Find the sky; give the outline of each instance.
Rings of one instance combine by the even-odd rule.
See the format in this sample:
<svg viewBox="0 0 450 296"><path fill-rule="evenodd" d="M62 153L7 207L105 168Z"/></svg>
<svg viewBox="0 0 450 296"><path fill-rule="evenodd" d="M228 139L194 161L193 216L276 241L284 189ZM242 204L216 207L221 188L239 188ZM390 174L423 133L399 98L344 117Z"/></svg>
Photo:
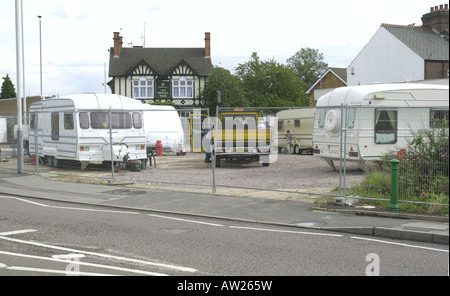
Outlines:
<svg viewBox="0 0 450 296"><path fill-rule="evenodd" d="M286 60L302 48L314 48L324 55L324 60L329 66L346 68L370 40L383 23L402 25L421 24L422 15L430 12L430 7L445 4L444 0L339 0L306 1L302 0L146 0L88 0L21 0L23 4L24 62L25 72L25 95L29 96L40 95L40 53L42 53L42 87L44 95L63 95L86 92L111 93L108 86L105 90L104 82L108 82L109 50L113 45L113 32L120 32L123 37L123 46L142 45L146 47L204 47L204 32L211 32L211 57L213 65L228 69L233 73L237 66L250 60L252 53L256 52L261 60L272 60L286 64ZM0 0L0 77L8 75L16 86L16 21L15 0Z"/></svg>

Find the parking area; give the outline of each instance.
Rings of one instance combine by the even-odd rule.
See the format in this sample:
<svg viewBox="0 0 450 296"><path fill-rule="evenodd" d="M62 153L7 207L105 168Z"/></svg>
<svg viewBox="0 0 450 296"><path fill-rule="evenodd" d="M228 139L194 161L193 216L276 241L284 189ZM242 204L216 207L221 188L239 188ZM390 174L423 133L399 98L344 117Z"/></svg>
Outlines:
<svg viewBox="0 0 450 296"><path fill-rule="evenodd" d="M259 197L275 199L290 199L306 201L311 201L322 195L338 194L334 190L339 186L340 178L339 171L333 171L326 162L318 156L308 155L278 154L277 160L268 167L264 167L258 162L223 162L221 167L215 169L216 194L223 194L231 196ZM156 164L148 165L146 170L137 171L121 170L113 174L117 184L158 189L183 190L211 193L213 182L213 171L210 163L205 163L203 153L188 153L182 156L167 153L162 156L156 157ZM38 172L45 177L65 181L101 183L107 184L111 181L112 173L110 168L102 167L97 164L90 164L86 170L81 170L79 166L63 167L56 168L41 164ZM364 175L363 171L354 163L347 163L346 186L348 187L360 181ZM7 162L1 162L0 167L12 171L17 167L16 158L9 158ZM25 173L32 173L36 171L36 166L29 157L25 155ZM298 192L293 194L288 192Z"/></svg>

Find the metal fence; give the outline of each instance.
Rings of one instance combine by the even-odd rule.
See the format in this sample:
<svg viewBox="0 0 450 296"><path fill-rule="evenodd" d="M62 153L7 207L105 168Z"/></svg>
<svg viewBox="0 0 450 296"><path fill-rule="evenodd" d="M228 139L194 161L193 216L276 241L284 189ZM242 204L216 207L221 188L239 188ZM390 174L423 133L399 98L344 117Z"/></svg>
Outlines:
<svg viewBox="0 0 450 296"><path fill-rule="evenodd" d="M318 146L323 148L322 153L329 156L333 151L333 147L339 151L340 189L340 198L346 198L350 196L356 199L363 199L367 198L383 200L389 200L391 192L391 159L399 159L399 202L444 205L449 205L449 178L448 173L449 151L448 106L420 107L377 107L373 106L359 107L336 106L321 110L317 109L317 114L327 114L331 110L339 110L341 117L340 129L335 129L334 133L329 129L316 137ZM366 172L364 180L351 188L345 188L346 164L353 161L357 161ZM325 122L322 127L327 128Z"/></svg>
<svg viewBox="0 0 450 296"><path fill-rule="evenodd" d="M316 119L314 135L315 156L322 156L331 153L336 156L332 161L337 172L334 181L340 192L317 193L306 189L267 188L263 186L232 186L235 188L312 195L319 195L329 197L363 199L389 200L391 185L391 159L395 158L400 160L399 173L399 202L432 204L448 206L449 202L448 151L448 107L444 106L413 108L400 108L396 107L384 108L369 107L359 108L338 106L333 108L340 111L340 125L331 132L325 129L326 123L325 118L330 108L323 111L316 109ZM17 141L14 136L17 114L0 112L0 158L17 156ZM347 171L350 163L359 165L364 172L364 178L356 184L349 185ZM212 192L215 187L230 188L231 186L221 184L220 180L211 180L211 184L197 183L187 180L183 182L174 182L167 180L158 182L175 183L180 185L210 187ZM106 172L112 171L106 163L91 166L94 170ZM25 162L32 162L36 158L28 154L28 147L25 143L24 148ZM25 166L28 172L39 172L38 164L49 165L39 161L36 166ZM80 165L68 164L64 168L70 168L79 175ZM321 111L324 116L324 131L319 131ZM274 115L285 108L271 108L270 112ZM328 136L327 140L316 137L318 132ZM185 110L184 118L194 112L190 110ZM317 150L326 146L331 151L324 149L317 155ZM184 133L190 133L188 121ZM355 157L356 153L360 156L365 156L361 159ZM150 178L143 182L153 182ZM241 184L246 184L246 180L242 180ZM299 165L303 161L299 157ZM148 158L151 164L152 158ZM0 167L6 167L0 163Z"/></svg>

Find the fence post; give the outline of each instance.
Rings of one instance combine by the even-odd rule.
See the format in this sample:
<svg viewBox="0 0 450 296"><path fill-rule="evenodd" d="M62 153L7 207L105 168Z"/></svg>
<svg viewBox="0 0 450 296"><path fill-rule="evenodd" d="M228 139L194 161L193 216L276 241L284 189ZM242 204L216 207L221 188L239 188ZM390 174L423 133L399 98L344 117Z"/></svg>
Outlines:
<svg viewBox="0 0 450 296"><path fill-rule="evenodd" d="M397 159L392 159L391 162L391 196L389 209L392 210L399 210L398 199L398 168L400 161Z"/></svg>

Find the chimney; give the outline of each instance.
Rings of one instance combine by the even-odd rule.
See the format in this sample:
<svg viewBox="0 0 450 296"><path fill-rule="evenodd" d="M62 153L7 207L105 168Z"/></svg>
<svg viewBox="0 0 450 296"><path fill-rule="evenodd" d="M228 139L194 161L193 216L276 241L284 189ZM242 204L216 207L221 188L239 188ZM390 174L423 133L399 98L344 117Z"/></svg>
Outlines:
<svg viewBox="0 0 450 296"><path fill-rule="evenodd" d="M124 37L120 36L120 33L118 32L113 32L114 36L113 38L114 42L114 57L119 57L120 51L122 47L123 42L122 39Z"/></svg>
<svg viewBox="0 0 450 296"><path fill-rule="evenodd" d="M210 43L210 34L209 32L205 32L205 57L210 57L211 52Z"/></svg>
<svg viewBox="0 0 450 296"><path fill-rule="evenodd" d="M442 4L434 7L430 7L430 12L422 16L422 27L429 30L434 29L442 34L449 34L445 32L449 27L449 15L448 4L442 5Z"/></svg>

